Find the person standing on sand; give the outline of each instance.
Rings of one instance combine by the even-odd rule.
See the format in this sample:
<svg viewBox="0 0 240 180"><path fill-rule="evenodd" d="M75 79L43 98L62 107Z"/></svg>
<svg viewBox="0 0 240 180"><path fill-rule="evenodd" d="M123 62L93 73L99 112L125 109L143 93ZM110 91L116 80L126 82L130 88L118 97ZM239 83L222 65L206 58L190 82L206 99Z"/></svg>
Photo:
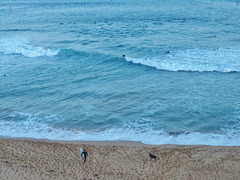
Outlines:
<svg viewBox="0 0 240 180"><path fill-rule="evenodd" d="M84 149L81 155L83 158L85 164L86 159L88 155L87 151Z"/></svg>

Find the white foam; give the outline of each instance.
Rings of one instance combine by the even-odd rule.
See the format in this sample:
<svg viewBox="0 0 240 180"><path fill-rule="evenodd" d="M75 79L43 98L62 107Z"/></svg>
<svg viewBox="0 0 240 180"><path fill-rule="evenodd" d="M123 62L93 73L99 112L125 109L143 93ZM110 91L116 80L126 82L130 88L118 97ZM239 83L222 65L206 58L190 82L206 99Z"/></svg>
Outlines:
<svg viewBox="0 0 240 180"><path fill-rule="evenodd" d="M25 113L13 112L11 116L13 120L0 120L0 135L10 137L23 137L40 139L63 140L76 140L99 141L119 141L123 140L132 141L140 141L146 144L152 144L156 145L163 144L170 144L193 145L210 145L233 146L240 145L240 132L233 132L229 131L224 134L214 134L212 133L204 134L196 132L188 133L184 133L174 136L167 133L162 130L153 130L154 123L150 123L146 120L141 121L137 121L130 123L125 123L122 128L118 128L114 127L110 129L98 131L89 131L78 129L70 129L55 127L49 124L53 124L54 121L59 121L59 117L55 115L48 116L42 117L38 114L31 114Z"/></svg>
<svg viewBox="0 0 240 180"><path fill-rule="evenodd" d="M126 57L126 60L135 63L157 68L157 69L171 71L190 71L209 72L213 71L224 72L240 72L240 46L236 46L232 47L221 48L211 49L190 49L183 51L174 51L169 53L162 57L148 58L134 58Z"/></svg>
<svg viewBox="0 0 240 180"><path fill-rule="evenodd" d="M39 46L32 44L31 43L28 39L24 38L15 37L12 37L8 38L1 38L0 41L0 53L7 54L15 54L22 55L26 57L31 57L29 58L44 56L53 56L58 54L59 52L59 50L50 49Z"/></svg>

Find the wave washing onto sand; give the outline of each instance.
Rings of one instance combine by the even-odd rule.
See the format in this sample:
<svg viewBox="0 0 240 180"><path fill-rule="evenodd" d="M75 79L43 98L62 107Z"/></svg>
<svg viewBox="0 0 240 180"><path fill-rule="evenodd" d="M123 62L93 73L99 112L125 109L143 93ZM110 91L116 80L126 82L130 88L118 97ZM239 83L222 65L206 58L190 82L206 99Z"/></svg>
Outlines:
<svg viewBox="0 0 240 180"><path fill-rule="evenodd" d="M167 52L165 56L161 57L149 58L134 58L126 57L126 60L133 63L153 67L161 70L174 71L186 71L207 72L211 72L215 71L220 72L240 72L240 46L236 46L232 47L227 47L211 49L190 49L182 51L177 51Z"/></svg>
<svg viewBox="0 0 240 180"><path fill-rule="evenodd" d="M56 55L61 51L59 50L50 49L39 46L37 46L33 44L27 39L25 38L12 37L10 38L6 38L0 39L0 53L7 54L12 54L23 55L23 56L31 58L43 56L52 56Z"/></svg>
<svg viewBox="0 0 240 180"><path fill-rule="evenodd" d="M240 145L239 132L233 132L229 131L224 134L216 134L212 133L204 134L197 132L190 132L176 133L170 134L163 131L165 130L154 130L153 128L154 124L149 122L135 122L125 123L121 128L113 127L113 128L104 130L88 131L80 129L71 129L56 127L49 124L59 120L60 117L55 115L51 115L43 117L39 114L32 114L26 113L14 112L5 120L0 120L0 136L11 137L31 138L42 139L59 140L76 141L140 141L146 144L151 144L155 145L166 144L194 145L203 145L238 146Z"/></svg>

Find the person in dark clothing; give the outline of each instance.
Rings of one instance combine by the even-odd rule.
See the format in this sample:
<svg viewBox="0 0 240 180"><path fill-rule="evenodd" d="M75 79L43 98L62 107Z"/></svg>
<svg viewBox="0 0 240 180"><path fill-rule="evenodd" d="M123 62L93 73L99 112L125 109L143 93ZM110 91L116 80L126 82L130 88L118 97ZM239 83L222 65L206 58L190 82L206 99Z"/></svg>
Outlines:
<svg viewBox="0 0 240 180"><path fill-rule="evenodd" d="M85 164L86 161L87 156L88 158L88 154L86 150L84 149L81 155L83 158Z"/></svg>

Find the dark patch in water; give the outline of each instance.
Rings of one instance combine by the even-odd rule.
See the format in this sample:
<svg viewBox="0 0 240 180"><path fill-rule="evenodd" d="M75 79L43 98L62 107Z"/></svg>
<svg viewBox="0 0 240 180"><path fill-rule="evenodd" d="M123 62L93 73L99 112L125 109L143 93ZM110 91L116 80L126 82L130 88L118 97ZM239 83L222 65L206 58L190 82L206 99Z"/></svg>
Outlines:
<svg viewBox="0 0 240 180"><path fill-rule="evenodd" d="M5 32L10 32L15 31L13 32L22 31L31 31L31 29L4 29L0 31Z"/></svg>

